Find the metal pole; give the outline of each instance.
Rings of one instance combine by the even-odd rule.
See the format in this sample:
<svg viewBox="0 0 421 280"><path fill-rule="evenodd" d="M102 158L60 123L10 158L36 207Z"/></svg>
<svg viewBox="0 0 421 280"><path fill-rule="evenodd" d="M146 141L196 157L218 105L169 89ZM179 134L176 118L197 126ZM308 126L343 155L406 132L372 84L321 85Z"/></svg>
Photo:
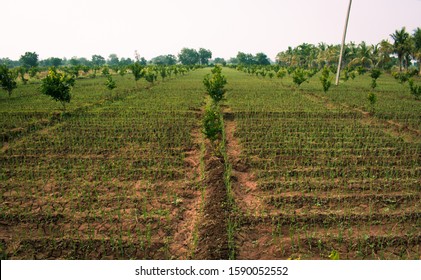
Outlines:
<svg viewBox="0 0 421 280"><path fill-rule="evenodd" d="M342 61L343 54L345 43L347 30L350 13L351 10L352 0L350 0L347 14L343 36L339 59L337 72L336 79L336 85L340 84L339 83L340 73Z"/></svg>

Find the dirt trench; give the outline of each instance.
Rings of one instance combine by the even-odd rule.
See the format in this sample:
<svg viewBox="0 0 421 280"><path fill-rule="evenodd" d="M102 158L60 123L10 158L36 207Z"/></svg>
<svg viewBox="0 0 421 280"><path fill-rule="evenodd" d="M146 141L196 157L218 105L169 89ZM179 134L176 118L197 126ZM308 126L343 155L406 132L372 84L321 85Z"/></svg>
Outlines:
<svg viewBox="0 0 421 280"><path fill-rule="evenodd" d="M199 239L195 255L195 259L204 260L217 260L229 258L228 236L227 227L227 220L229 213L229 206L227 198L227 189L224 181L225 167L223 158L215 155L215 148L210 143L206 143L206 152L204 160L205 164L205 180L204 185L206 186L205 195L205 203L203 209L203 213L198 233Z"/></svg>

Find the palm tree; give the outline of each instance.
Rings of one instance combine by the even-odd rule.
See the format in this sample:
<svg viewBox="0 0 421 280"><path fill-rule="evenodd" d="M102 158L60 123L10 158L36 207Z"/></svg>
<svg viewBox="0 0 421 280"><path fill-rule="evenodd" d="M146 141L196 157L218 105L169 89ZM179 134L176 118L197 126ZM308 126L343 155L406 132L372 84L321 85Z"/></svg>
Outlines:
<svg viewBox="0 0 421 280"><path fill-rule="evenodd" d="M319 43L317 48L318 48L317 62L319 66L320 67L324 67L326 63L326 60L325 55L327 47L328 47L326 43Z"/></svg>
<svg viewBox="0 0 421 280"><path fill-rule="evenodd" d="M421 75L421 28L418 27L418 28L414 30L413 38L414 44L414 58L417 59L419 68L419 75Z"/></svg>
<svg viewBox="0 0 421 280"><path fill-rule="evenodd" d="M410 52L410 46L409 42L410 36L406 31L405 27L404 27L400 30L396 30L395 33L394 33L390 35L394 41L393 47L394 53L396 53L398 57L399 62L400 72L402 72L402 70L403 60L406 55L406 54Z"/></svg>
<svg viewBox="0 0 421 280"><path fill-rule="evenodd" d="M379 44L379 60L377 65L375 66L380 67L385 67L387 63L389 63L391 60L390 56L393 52L393 46L386 40L382 40Z"/></svg>
<svg viewBox="0 0 421 280"><path fill-rule="evenodd" d="M374 46L370 46L366 44L367 43L363 41L358 47L357 52L357 57L352 60L349 66L360 65L366 68L370 68L373 64L373 60L372 59Z"/></svg>

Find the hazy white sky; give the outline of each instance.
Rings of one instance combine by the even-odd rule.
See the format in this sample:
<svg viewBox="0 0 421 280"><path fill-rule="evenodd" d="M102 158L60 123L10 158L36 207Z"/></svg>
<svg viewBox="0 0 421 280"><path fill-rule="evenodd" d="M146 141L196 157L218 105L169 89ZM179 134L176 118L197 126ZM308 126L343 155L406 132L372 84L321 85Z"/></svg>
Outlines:
<svg viewBox="0 0 421 280"><path fill-rule="evenodd" d="M40 59L51 57L85 57L90 59L93 54L99 54L106 57L113 52L120 57L134 58L135 49L147 59L163 54L177 54L183 47L196 48L203 47L212 51L214 57L235 57L238 51L249 53L265 52L273 60L277 53L284 50L289 46L296 46L304 42L316 44L322 42L336 44L341 42L348 0L107 0L0 0L0 26L2 27L0 41L0 57L18 58L27 51L35 51L40 55ZM411 32L417 27L421 27L421 0L353 0L347 41L376 43L383 39L390 39L389 35L404 26Z"/></svg>

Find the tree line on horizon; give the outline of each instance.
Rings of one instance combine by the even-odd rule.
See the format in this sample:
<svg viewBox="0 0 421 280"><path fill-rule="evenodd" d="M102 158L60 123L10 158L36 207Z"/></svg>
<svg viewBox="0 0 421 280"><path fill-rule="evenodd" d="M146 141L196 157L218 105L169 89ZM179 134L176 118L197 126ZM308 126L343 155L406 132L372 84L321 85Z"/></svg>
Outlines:
<svg viewBox="0 0 421 280"><path fill-rule="evenodd" d="M385 39L378 44L370 45L363 41L358 45L353 42L346 44L343 53L343 67L356 68L360 67L368 69L376 69L390 70L396 65L401 73L403 69L407 70L412 66L421 65L421 28L415 29L412 35L407 32L405 26L401 30L397 30L389 36L393 39L392 43ZM320 69L326 66L337 67L341 45L328 45L324 43L320 43L316 45L304 43L294 48L290 47L285 51L278 53L276 60L278 64L285 67L316 68ZM421 76L421 69L419 69L419 73Z"/></svg>
<svg viewBox="0 0 421 280"><path fill-rule="evenodd" d="M198 50L187 48L183 48L177 56L170 54L157 56L148 61L143 56L142 58L136 50L134 59L124 57L120 58L115 54L110 54L107 59L102 56L97 54L93 55L90 60L84 57L73 57L70 59L65 58L51 57L40 61L39 56L36 52L26 52L21 56L19 60L12 60L8 58L0 58L0 64L8 66L10 68L18 67L31 68L40 67L81 66L94 67L111 66L128 66L137 62L142 65L146 65L150 64L155 65L167 65L169 66L178 64L189 65L207 65L212 57L212 51L202 48Z"/></svg>
<svg viewBox="0 0 421 280"><path fill-rule="evenodd" d="M17 62L8 58L0 58L0 65L5 65L10 68L19 67L27 73L36 72L39 67L58 67L63 66L81 68L98 68L106 65L110 67L121 67L128 66L137 62L143 65L174 65L178 64L189 65L229 64L234 65L269 65L274 63L283 67L297 67L309 69L315 68L320 69L326 66L333 68L337 66L340 50L340 45L329 45L325 43L313 44L304 43L294 48L290 47L284 51L278 53L274 62L269 59L267 55L261 52L254 55L242 52L238 52L237 56L228 60L218 57L212 60L212 51L202 48L198 50L190 48L183 48L177 56L170 54L157 56L148 61L136 51L134 60L130 58L120 58L115 54L110 54L107 59L100 55L92 55L91 59L74 57L70 59L51 57L40 61L37 52L25 52ZM343 62L344 67L350 67L354 68L361 67L370 69L375 68L389 70L395 66L399 67L400 73L404 69L408 70L411 66L418 68L419 74L421 74L421 32L420 28L415 29L413 34L407 33L405 26L401 30L397 30L391 35L392 43L385 39L374 45L370 45L363 41L359 44L351 42L344 47Z"/></svg>

